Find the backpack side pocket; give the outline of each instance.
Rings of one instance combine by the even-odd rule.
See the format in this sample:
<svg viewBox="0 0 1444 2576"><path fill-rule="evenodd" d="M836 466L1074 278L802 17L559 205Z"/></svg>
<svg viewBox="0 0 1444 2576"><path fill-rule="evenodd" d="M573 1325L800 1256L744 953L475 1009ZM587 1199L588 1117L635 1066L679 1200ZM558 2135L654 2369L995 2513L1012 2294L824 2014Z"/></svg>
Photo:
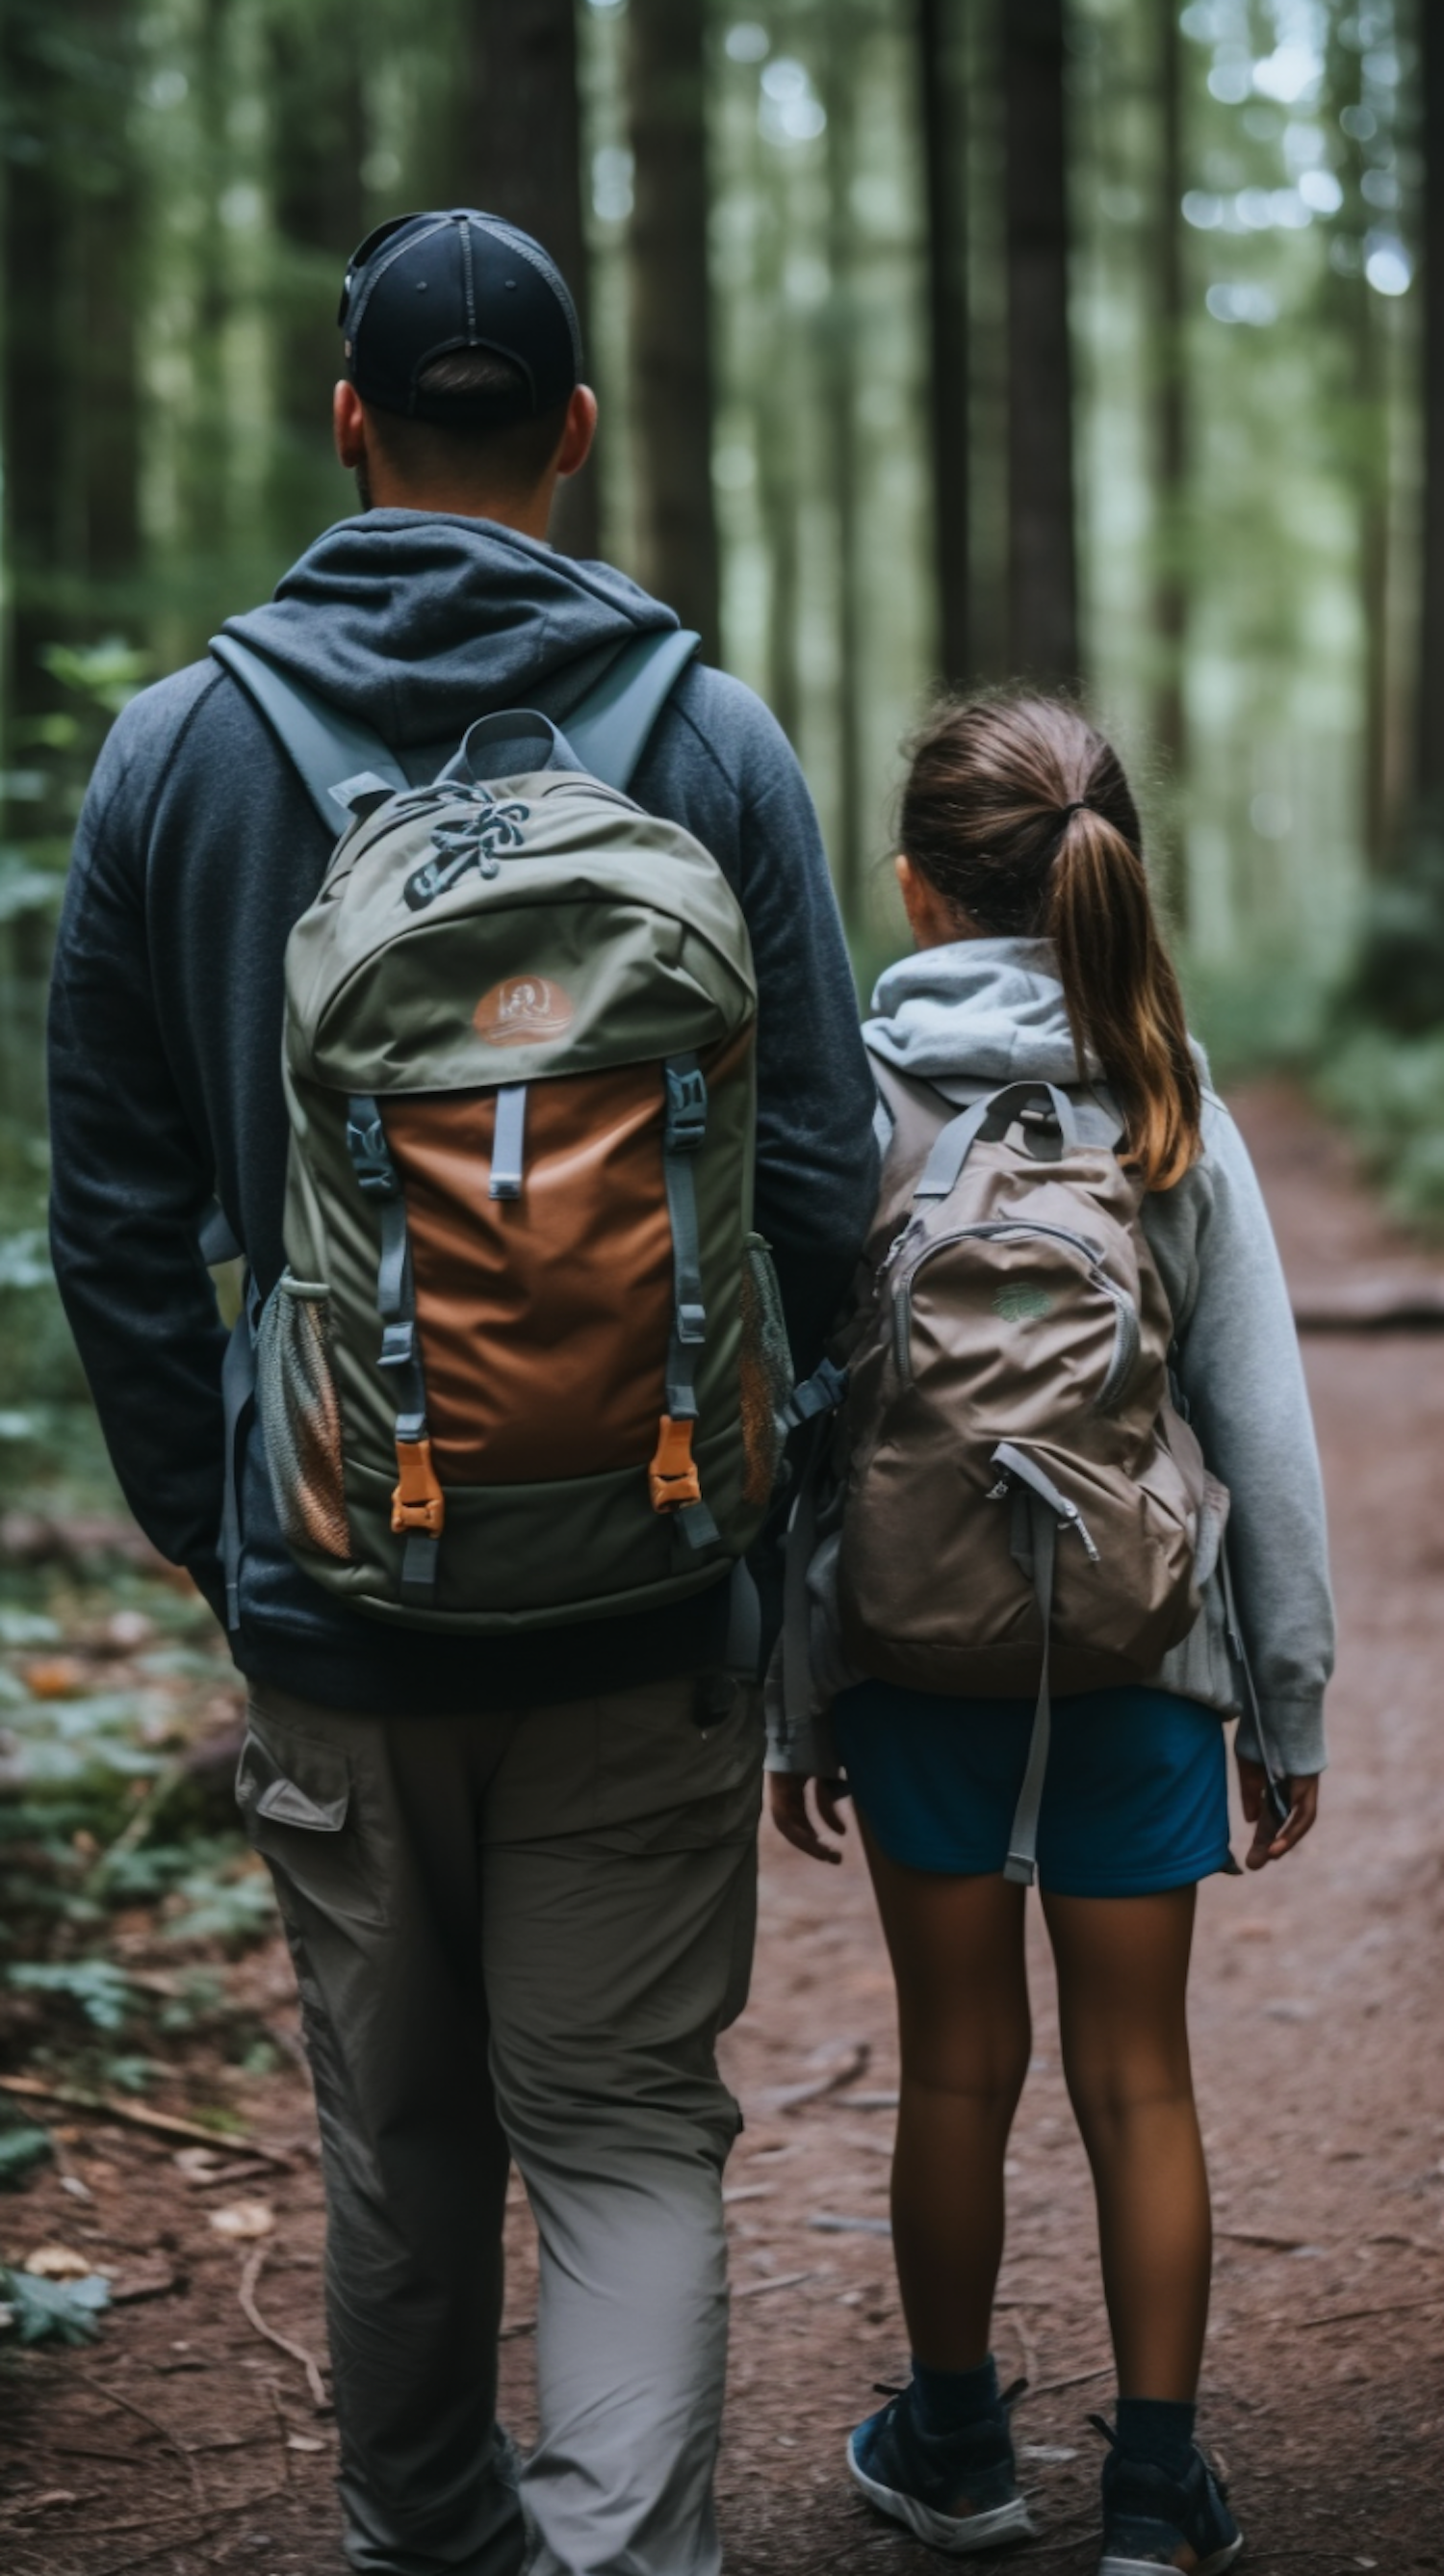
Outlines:
<svg viewBox="0 0 1444 2576"><path fill-rule="evenodd" d="M746 1460L744 1498L749 1508L763 1509L771 1498L782 1460L786 1437L783 1413L793 1390L793 1367L778 1283L770 1247L760 1235L751 1232L744 1238L741 1280L741 1412Z"/></svg>
<svg viewBox="0 0 1444 2576"><path fill-rule="evenodd" d="M331 1362L330 1290L327 1284L297 1280L286 1270L265 1303L256 1335L257 1402L274 1502L285 1540L291 1548L312 1550L340 1562L350 1562L352 1550L345 1500L340 1403Z"/></svg>

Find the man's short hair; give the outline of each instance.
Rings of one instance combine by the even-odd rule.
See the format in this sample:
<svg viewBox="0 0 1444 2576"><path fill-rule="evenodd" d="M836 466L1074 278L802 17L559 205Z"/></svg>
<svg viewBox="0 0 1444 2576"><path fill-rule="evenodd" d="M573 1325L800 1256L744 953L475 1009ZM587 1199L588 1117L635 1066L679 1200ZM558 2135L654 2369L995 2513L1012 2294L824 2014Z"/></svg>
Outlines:
<svg viewBox="0 0 1444 2576"><path fill-rule="evenodd" d="M405 483L422 486L439 475L483 474L500 489L530 492L541 482L561 443L569 402L563 401L537 416L494 423L440 423L418 419L367 404L367 414L375 444L394 474ZM516 362L488 349L473 347L444 352L426 365L416 379L418 392L460 395L493 403L503 413L529 392L524 374Z"/></svg>

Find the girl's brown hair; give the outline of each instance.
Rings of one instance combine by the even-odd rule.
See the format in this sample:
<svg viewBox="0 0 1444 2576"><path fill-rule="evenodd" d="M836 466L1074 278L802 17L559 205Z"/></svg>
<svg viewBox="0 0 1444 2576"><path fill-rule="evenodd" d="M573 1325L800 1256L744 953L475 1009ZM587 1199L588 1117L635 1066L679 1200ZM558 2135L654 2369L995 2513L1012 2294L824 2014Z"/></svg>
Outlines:
<svg viewBox="0 0 1444 2576"><path fill-rule="evenodd" d="M1153 910L1143 859L1139 816L1122 767L1110 744L1065 703L1022 695L943 704L915 740L901 811L901 845L911 865L986 936L1045 936L1053 941L1081 1072L1090 1048L1115 1096L1126 1130L1126 1158L1153 1191L1169 1188L1200 1152L1201 1093L1179 986Z"/></svg>

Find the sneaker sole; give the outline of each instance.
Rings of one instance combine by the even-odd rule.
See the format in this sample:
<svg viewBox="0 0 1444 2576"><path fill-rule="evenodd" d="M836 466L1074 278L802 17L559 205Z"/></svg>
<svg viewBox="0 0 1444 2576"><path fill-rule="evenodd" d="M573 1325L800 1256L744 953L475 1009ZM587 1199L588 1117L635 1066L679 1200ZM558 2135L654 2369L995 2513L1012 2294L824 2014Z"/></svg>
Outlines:
<svg viewBox="0 0 1444 2576"><path fill-rule="evenodd" d="M1236 2563L1244 2548L1244 2538L1241 2533L1236 2540L1195 2565L1189 2576L1221 2576ZM1140 2561L1107 2553L1101 2561L1096 2576L1158 2576L1157 2563Z"/></svg>
<svg viewBox="0 0 1444 2576"><path fill-rule="evenodd" d="M1009 2542L1036 2535L1025 2499L1020 2495L1005 2505L967 2518L947 2516L898 2491L891 2490L869 2476L857 2462L851 2437L847 2446L847 2466L854 2483L879 2511L908 2528L920 2541L947 2555L978 2554Z"/></svg>

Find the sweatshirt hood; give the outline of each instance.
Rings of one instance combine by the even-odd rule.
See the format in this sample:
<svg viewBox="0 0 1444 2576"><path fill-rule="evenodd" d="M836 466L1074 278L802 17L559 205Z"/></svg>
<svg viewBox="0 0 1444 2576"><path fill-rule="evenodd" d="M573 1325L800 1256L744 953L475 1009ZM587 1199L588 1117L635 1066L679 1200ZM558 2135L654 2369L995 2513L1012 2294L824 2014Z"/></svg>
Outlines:
<svg viewBox="0 0 1444 2576"><path fill-rule="evenodd" d="M641 633L675 630L676 615L608 564L576 561L509 527L466 516L393 509L371 511L327 529L284 576L270 603L228 621L225 628L401 750L458 738L480 714L531 704L561 722L626 644Z"/></svg>
<svg viewBox="0 0 1444 2576"><path fill-rule="evenodd" d="M1052 942L1038 938L996 938L961 941L920 951L896 962L880 978L863 1032L870 1050L905 1075L928 1079L969 1079L998 1084L1029 1080L1066 1085L1093 1078L1099 1068L1091 1055L1081 1075Z"/></svg>

